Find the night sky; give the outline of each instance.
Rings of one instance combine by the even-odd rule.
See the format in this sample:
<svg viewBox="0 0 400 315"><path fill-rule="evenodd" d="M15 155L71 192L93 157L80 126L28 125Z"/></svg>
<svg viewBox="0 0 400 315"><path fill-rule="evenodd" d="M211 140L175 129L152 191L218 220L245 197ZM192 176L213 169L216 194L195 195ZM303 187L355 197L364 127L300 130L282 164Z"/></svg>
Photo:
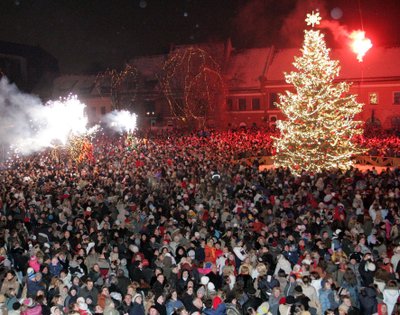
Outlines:
<svg viewBox="0 0 400 315"><path fill-rule="evenodd" d="M400 46L400 0L334 0L330 1L294 0L99 0L0 0L0 40L40 46L57 57L62 73L95 73L107 67L116 67L135 55L166 53L172 44L185 44L209 41L217 41L231 38L234 48L261 47L272 45L279 47L300 47L303 38L304 18L306 13L318 8L324 18L336 21L350 30L363 28L376 46ZM340 44L333 41L328 34L328 45L335 46Z"/></svg>

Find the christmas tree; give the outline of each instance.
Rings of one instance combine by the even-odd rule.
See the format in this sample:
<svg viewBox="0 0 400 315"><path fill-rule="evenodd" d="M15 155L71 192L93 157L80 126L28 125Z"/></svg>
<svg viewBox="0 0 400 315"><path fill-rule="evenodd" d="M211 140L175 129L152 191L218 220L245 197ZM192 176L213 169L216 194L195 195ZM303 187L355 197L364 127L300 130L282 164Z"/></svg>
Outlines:
<svg viewBox="0 0 400 315"><path fill-rule="evenodd" d="M347 94L351 84L344 82L333 82L339 75L340 66L338 61L331 60L329 56L330 49L326 47L324 36L318 29L305 30L305 37L301 57L295 57L294 66L298 71L285 73L286 82L293 85L297 92L286 91L284 95L279 95L280 102L276 104L286 117L286 121L278 121L277 126L280 131L280 136L274 139L276 149L275 166L281 166L290 168L292 172L297 175L301 174L302 170L314 173L325 170L342 169L348 169L352 164L352 156L359 154L363 151L354 144L354 137L362 134L362 123L353 120L355 115L361 111L363 104L356 102L356 95ZM306 22L313 27L321 21L318 13L307 14Z"/></svg>

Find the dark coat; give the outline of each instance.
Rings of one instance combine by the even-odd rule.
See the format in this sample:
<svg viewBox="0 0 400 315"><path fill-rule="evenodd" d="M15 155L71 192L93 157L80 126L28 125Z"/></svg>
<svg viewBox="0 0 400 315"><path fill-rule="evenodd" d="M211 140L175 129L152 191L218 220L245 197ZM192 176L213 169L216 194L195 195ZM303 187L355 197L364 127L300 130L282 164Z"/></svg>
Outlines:
<svg viewBox="0 0 400 315"><path fill-rule="evenodd" d="M360 300L361 309L361 313L364 315L371 315L377 312L377 308L378 304L377 299L377 293L375 288L371 287L365 287L360 290L359 300Z"/></svg>

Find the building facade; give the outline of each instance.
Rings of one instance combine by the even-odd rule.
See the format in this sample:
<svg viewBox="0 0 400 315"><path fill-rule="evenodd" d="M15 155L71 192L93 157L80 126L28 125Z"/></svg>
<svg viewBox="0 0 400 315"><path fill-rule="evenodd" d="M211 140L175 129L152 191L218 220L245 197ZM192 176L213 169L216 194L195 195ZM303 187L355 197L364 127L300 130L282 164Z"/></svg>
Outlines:
<svg viewBox="0 0 400 315"><path fill-rule="evenodd" d="M225 96L221 101L215 115L208 118L207 122L210 127L226 129L231 128L257 126L274 129L276 120L285 119L274 103L279 102L279 95L293 88L284 81L284 73L295 70L292 64L295 56L301 55L300 49L277 49L273 47L238 50L233 49L229 42L225 43L202 45L202 49L209 51L220 64L225 87ZM363 110L356 119L364 121L367 126L371 125L386 129L400 129L400 48L385 48L373 47L366 55L363 62L358 62L355 55L349 50L344 49L331 51L331 59L340 61L341 70L337 81L352 82L350 93L357 95L357 100L364 104ZM139 126L157 128L180 127L176 117L172 114L160 82L165 63L177 49L188 49L188 46L173 47L168 55L148 56L134 58L128 63L137 70L137 81L133 87L120 91L125 107L137 114ZM68 93L77 94L90 108L91 121L95 122L102 115L113 109L111 95L95 89L95 76L64 76L55 81L55 96ZM174 92L184 98L183 88Z"/></svg>
<svg viewBox="0 0 400 315"><path fill-rule="evenodd" d="M363 110L356 119L364 121L367 126L372 125L385 129L393 129L400 130L400 48L381 48L377 47L370 50L365 57L363 62L358 62L354 54L344 49L331 51L331 59L338 60L341 68L337 81L343 81L352 82L349 93L357 95L357 101L364 104ZM295 70L292 64L294 57L301 54L300 49L290 49L276 50L272 49L264 51L254 51L252 62L246 62L246 56L250 52L233 55L231 59L240 59L230 63L235 66L230 71L236 75L241 73L238 68L248 72L240 77L251 76L249 81L254 83L239 91L234 83L230 88L226 103L226 110L233 126L244 124L254 123L266 126L274 127L276 120L285 118L275 105L279 100L279 95L288 90L294 91L292 87L285 82L283 73ZM263 71L253 72L252 65L258 57L260 65L265 60L265 67ZM259 87L255 85L259 77ZM227 78L231 81L232 76Z"/></svg>

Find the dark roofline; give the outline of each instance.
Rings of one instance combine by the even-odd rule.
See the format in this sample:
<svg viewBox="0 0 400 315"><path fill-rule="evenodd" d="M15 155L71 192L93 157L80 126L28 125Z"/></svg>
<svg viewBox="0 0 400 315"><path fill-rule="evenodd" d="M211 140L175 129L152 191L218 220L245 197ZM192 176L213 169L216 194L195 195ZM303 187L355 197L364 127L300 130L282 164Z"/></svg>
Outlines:
<svg viewBox="0 0 400 315"><path fill-rule="evenodd" d="M26 58L35 61L42 59L46 59L48 64L50 61L50 66L58 68L58 60L51 54L39 46L33 46L22 44L3 41L0 40L0 53L4 54L21 56Z"/></svg>

